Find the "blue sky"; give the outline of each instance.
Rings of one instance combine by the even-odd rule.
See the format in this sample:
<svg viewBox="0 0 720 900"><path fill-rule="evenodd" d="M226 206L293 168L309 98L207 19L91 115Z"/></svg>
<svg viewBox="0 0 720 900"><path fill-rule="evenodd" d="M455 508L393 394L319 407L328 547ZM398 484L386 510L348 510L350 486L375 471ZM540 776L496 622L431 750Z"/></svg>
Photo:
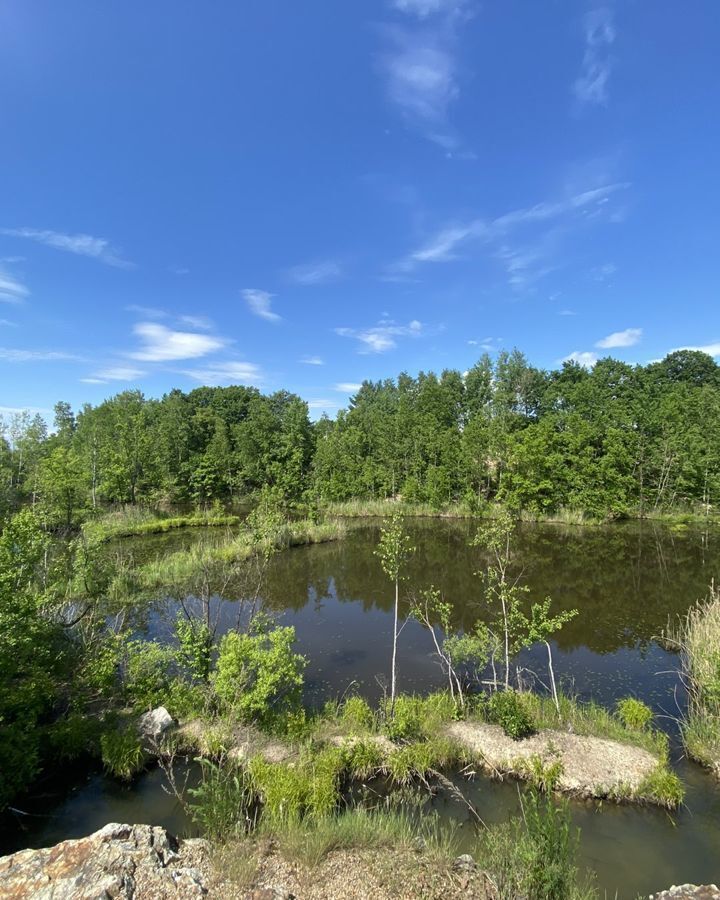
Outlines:
<svg viewBox="0 0 720 900"><path fill-rule="evenodd" d="M50 409L57 399L93 403L131 386L157 397L170 388L239 382L298 391L316 414L336 412L363 379L470 366L485 349L520 347L537 366L551 367L570 355L588 364L603 354L643 363L681 346L704 347L720 358L720 65L720 15L715 0L686 3L630 0L603 5L572 0L345 0L154 1L0 0L0 408Z"/></svg>

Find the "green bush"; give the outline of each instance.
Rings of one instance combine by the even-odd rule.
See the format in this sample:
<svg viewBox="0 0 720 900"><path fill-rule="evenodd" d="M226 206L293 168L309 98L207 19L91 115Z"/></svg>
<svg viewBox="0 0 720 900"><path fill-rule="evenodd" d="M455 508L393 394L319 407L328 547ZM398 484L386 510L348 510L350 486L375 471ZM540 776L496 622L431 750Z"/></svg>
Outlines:
<svg viewBox="0 0 720 900"><path fill-rule="evenodd" d="M142 769L144 762L144 753L137 734L133 730L127 729L105 732L100 739L101 754L104 766L113 776L126 780L130 780L132 776Z"/></svg>
<svg viewBox="0 0 720 900"><path fill-rule="evenodd" d="M257 800L249 773L242 768L230 765L222 766L206 759L199 759L202 770L202 779L199 786L188 791L191 798L189 805L190 813L194 821L201 827L204 834L212 840L225 841L245 833L252 821L252 816Z"/></svg>
<svg viewBox="0 0 720 900"><path fill-rule="evenodd" d="M577 834L572 832L567 801L557 805L550 796L543 797L531 789L523 806L523 816L503 825L493 827L485 833L483 843L478 849L478 861L492 876L498 900L514 900L518 897L524 897L528 900L578 900L597 896L591 888L582 888L578 882L578 873L575 861L578 843Z"/></svg>
<svg viewBox="0 0 720 900"><path fill-rule="evenodd" d="M128 642L127 649L124 685L127 699L136 711L144 711L165 703L170 692L176 668L176 655L172 649L153 641L136 640Z"/></svg>
<svg viewBox="0 0 720 900"><path fill-rule="evenodd" d="M297 707L300 700L306 659L292 650L295 639L295 629L291 627L271 627L271 623L263 618L256 622L252 630L245 634L230 632L224 636L220 646L217 664L213 677L215 693L225 706L233 709L244 721L253 721L266 728L277 727L283 714Z"/></svg>
<svg viewBox="0 0 720 900"><path fill-rule="evenodd" d="M627 697L619 701L617 705L617 713L626 728L638 731L643 731L648 729L653 719L653 712L644 702L632 697Z"/></svg>
<svg viewBox="0 0 720 900"><path fill-rule="evenodd" d="M336 808L340 797L340 779L345 767L344 753L340 748L330 747L307 756L294 765L271 763L258 755L250 761L249 770L254 788L263 801L263 820L266 824L277 825L297 822L307 817L320 818L329 814Z"/></svg>
<svg viewBox="0 0 720 900"><path fill-rule="evenodd" d="M52 724L48 730L48 736L54 758L60 760L74 760L86 754L98 755L100 748L100 741L102 726L97 718L76 713L72 713L66 717Z"/></svg>
<svg viewBox="0 0 720 900"><path fill-rule="evenodd" d="M340 712L340 718L343 724L352 731L360 732L372 730L375 723L375 718L374 713L365 699L356 695L347 698L342 705Z"/></svg>
<svg viewBox="0 0 720 900"><path fill-rule="evenodd" d="M529 713L523 704L520 695L510 689L493 693L487 702L487 713L490 721L500 726L506 735L514 740L518 740L533 734L535 730L535 725Z"/></svg>
<svg viewBox="0 0 720 900"><path fill-rule="evenodd" d="M386 721L385 729L390 739L407 741L433 737L440 728L457 717L457 705L448 692L437 692L424 697L400 694L396 698L393 711L390 702L386 701L383 710Z"/></svg>

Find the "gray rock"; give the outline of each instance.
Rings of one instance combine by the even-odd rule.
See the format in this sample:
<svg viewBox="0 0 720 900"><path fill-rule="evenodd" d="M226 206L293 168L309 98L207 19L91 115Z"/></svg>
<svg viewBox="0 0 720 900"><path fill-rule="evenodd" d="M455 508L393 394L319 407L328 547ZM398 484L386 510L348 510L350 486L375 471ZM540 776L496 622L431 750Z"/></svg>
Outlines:
<svg viewBox="0 0 720 900"><path fill-rule="evenodd" d="M165 707L162 706L145 713L141 716L138 722L138 731L141 737L151 740L157 740L169 728L174 724L174 721Z"/></svg>
<svg viewBox="0 0 720 900"><path fill-rule="evenodd" d="M698 886L687 884L680 886L673 886L668 890L656 894L651 896L650 900L719 900L720 896L720 890L716 885Z"/></svg>
<svg viewBox="0 0 720 900"><path fill-rule="evenodd" d="M476 864L472 856L468 854L463 854L456 858L453 863L453 869L457 871L469 872L476 870Z"/></svg>
<svg viewBox="0 0 720 900"><path fill-rule="evenodd" d="M37 850L25 850L0 859L0 896L6 900L115 900L179 900L206 895L208 891L205 877L196 864L208 852L204 841L179 842L162 828L143 825L132 826L112 823L86 838L62 842L54 847Z"/></svg>

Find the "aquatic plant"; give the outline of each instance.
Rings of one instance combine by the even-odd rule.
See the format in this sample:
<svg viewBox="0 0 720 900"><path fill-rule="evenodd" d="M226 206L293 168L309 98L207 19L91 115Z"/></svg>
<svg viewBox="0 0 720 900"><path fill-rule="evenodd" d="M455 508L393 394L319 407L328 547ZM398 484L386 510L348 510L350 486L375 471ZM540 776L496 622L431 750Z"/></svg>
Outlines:
<svg viewBox="0 0 720 900"><path fill-rule="evenodd" d="M653 712L649 706L636 698L628 697L620 700L617 704L617 713L620 719L626 728L641 731L648 729L653 719Z"/></svg>
<svg viewBox="0 0 720 900"><path fill-rule="evenodd" d="M680 648L684 674L689 693L687 714L682 724L683 739L688 753L695 759L711 769L720 777L720 591L712 582L708 598L691 609L683 621L669 633L674 645Z"/></svg>
<svg viewBox="0 0 720 900"><path fill-rule="evenodd" d="M108 731L101 735L100 740L101 755L103 763L108 772L116 777L127 780L142 769L144 764L144 752L137 734L132 728L121 728L117 730Z"/></svg>

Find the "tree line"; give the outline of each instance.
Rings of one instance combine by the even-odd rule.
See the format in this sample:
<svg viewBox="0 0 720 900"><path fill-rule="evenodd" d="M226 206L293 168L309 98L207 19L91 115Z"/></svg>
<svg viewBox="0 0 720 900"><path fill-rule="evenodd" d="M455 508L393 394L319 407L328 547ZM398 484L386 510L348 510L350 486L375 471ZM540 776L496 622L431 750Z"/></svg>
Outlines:
<svg viewBox="0 0 720 900"><path fill-rule="evenodd" d="M708 354L684 349L643 367L603 358L590 370L570 361L551 372L534 367L515 349L492 358L486 354L466 373L454 369L365 383L336 417L311 422L306 402L285 390L268 395L248 386L202 387L187 393L175 389L160 399L146 399L140 391L124 391L96 406L86 405L76 412L65 402L57 403L52 432L40 415L16 414L0 424L0 516L30 504L53 526L71 526L99 509L118 504L225 504L270 487L289 502L325 503L397 497L439 508L456 502L475 513L491 502L542 515L568 508L605 518L703 505L709 510L720 493L720 367Z"/></svg>

